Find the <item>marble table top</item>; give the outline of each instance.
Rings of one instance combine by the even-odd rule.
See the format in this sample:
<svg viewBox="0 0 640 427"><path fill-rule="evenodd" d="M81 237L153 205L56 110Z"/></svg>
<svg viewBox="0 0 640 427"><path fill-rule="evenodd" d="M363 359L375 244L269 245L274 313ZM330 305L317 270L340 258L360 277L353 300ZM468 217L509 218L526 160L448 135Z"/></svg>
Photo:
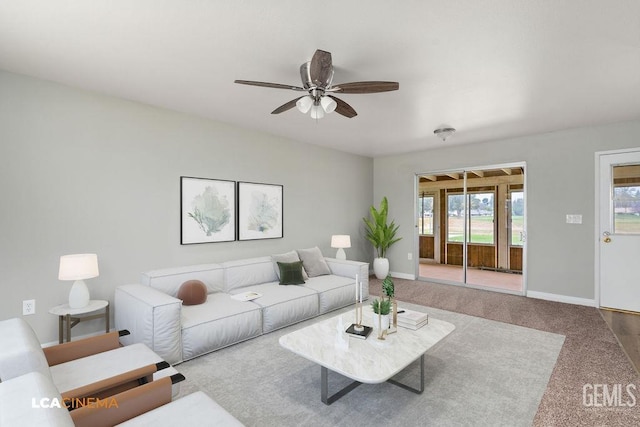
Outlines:
<svg viewBox="0 0 640 427"><path fill-rule="evenodd" d="M279 340L281 346L311 361L359 382L373 384L385 382L405 368L452 332L456 328L453 324L429 317L429 323L418 330L414 330L398 327L398 332L387 336L384 341L378 340L375 328L366 340L348 336L348 348L338 345L338 326L341 316L344 330L353 323L355 316L354 310L342 314L316 323L283 336ZM372 316L370 307L365 307L363 324L368 325Z"/></svg>

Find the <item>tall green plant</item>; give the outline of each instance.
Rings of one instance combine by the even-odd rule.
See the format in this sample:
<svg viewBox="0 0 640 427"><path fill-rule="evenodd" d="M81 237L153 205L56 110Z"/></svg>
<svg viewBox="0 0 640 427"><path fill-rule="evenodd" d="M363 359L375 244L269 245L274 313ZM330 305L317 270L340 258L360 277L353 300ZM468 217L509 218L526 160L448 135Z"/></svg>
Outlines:
<svg viewBox="0 0 640 427"><path fill-rule="evenodd" d="M399 226L398 227L392 219L391 224L387 224L388 208L388 202L386 196L381 201L379 211L373 206L370 207L370 213L371 219L363 218L366 229L366 236L376 249L378 257L385 258L387 249L396 242L402 239L395 237Z"/></svg>

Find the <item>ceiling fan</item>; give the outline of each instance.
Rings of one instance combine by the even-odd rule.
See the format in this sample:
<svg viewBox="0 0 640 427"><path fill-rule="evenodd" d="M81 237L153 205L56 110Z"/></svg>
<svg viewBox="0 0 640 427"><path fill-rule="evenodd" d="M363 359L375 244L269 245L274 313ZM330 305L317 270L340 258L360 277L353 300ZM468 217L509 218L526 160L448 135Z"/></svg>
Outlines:
<svg viewBox="0 0 640 427"><path fill-rule="evenodd" d="M271 114L278 114L295 107L305 115L309 111L312 119L319 119L324 117L325 113L336 112L348 118L356 117L357 113L349 104L331 94L333 93L356 94L374 93L399 90L399 82L375 81L354 82L332 85L334 71L332 63L331 53L321 50L316 50L311 60L301 65L300 72L303 87L274 83L243 80L235 80L235 83L249 85L291 90L303 92L307 92L308 94L292 100L275 109Z"/></svg>

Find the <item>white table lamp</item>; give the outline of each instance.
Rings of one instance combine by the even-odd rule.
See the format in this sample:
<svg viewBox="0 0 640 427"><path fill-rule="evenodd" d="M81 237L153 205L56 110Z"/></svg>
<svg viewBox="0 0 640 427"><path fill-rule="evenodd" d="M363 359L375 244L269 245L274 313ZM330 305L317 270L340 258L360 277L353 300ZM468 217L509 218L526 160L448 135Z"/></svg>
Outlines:
<svg viewBox="0 0 640 427"><path fill-rule="evenodd" d="M97 256L96 254L74 254L72 255L65 255L60 257L59 274L59 280L67 281L74 280L69 296L69 304L70 308L80 308L85 307L89 304L90 296L89 291L83 279L96 278L99 274Z"/></svg>
<svg viewBox="0 0 640 427"><path fill-rule="evenodd" d="M333 235L331 239L331 248L338 248L336 255L336 259L346 260L346 256L344 248L351 248L350 235Z"/></svg>

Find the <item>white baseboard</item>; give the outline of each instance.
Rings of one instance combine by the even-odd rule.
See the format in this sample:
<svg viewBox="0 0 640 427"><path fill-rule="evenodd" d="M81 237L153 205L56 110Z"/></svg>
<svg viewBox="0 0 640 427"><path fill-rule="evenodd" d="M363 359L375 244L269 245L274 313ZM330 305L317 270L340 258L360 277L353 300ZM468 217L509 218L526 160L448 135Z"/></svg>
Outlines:
<svg viewBox="0 0 640 427"><path fill-rule="evenodd" d="M527 297L545 300L566 303L572 304L592 307L596 307L595 299L590 299L568 296L549 293L540 292L532 291L527 291Z"/></svg>
<svg viewBox="0 0 640 427"><path fill-rule="evenodd" d="M409 280L414 280L416 279L415 275L406 273L392 272L390 272L390 275L394 278L404 279Z"/></svg>
<svg viewBox="0 0 640 427"><path fill-rule="evenodd" d="M389 274L394 278L404 279L409 280L416 280L416 276L411 274L405 273L394 272L390 271ZM375 274L373 269L371 268L370 268L369 272L370 276Z"/></svg>

